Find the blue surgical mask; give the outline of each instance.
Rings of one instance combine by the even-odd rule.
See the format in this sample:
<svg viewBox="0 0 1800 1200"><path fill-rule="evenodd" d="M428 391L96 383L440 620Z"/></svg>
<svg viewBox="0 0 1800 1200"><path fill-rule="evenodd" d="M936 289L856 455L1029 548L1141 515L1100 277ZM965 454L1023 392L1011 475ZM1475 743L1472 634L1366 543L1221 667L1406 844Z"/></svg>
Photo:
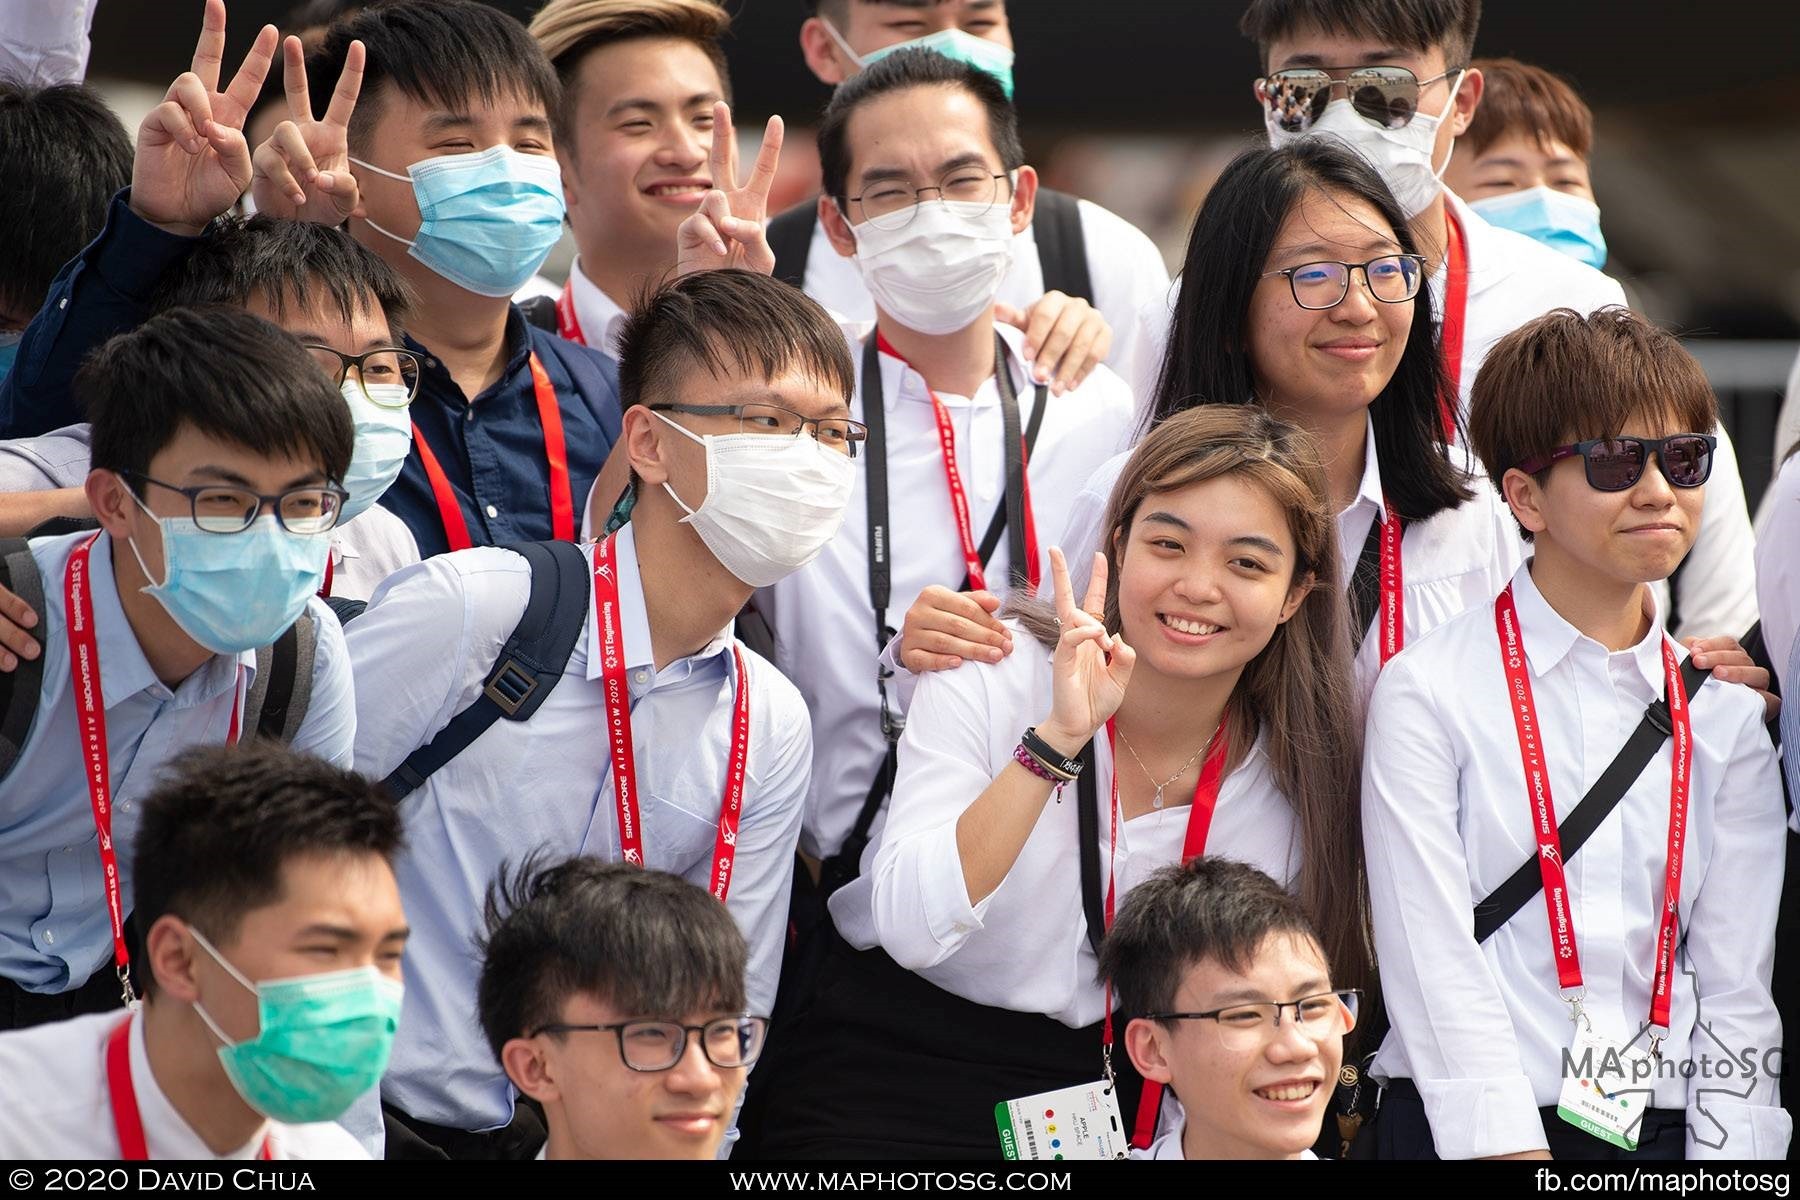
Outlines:
<svg viewBox="0 0 1800 1200"><path fill-rule="evenodd" d="M0 380L4 379L9 372L16 358L25 330L0 330Z"/></svg>
<svg viewBox="0 0 1800 1200"><path fill-rule="evenodd" d="M565 211L558 161L550 155L527 155L502 144L480 152L427 158L411 165L403 176L352 157L352 163L377 174L412 183L422 225L413 239L403 238L370 220L369 225L381 234L410 247L410 255L436 273L473 293L494 297L511 296L531 278L560 237Z"/></svg>
<svg viewBox="0 0 1800 1200"><path fill-rule="evenodd" d="M396 479L413 445L407 386L396 384L360 384L347 377L341 388L355 427L354 453L342 483L349 497L343 504L340 524L354 518L372 506ZM376 404L371 396L384 402Z"/></svg>
<svg viewBox="0 0 1800 1200"><path fill-rule="evenodd" d="M294 534L281 527L273 515L261 515L242 533L225 534L203 530L192 519L158 516L132 494L134 499L160 526L165 575L161 583L150 582L141 590L158 600L172 619L194 642L218 654L238 653L269 644L298 619L310 597L320 589L329 555L330 533ZM147 580L153 578L133 538L128 542Z"/></svg>
<svg viewBox="0 0 1800 1200"><path fill-rule="evenodd" d="M1007 97L1012 98L1014 91L1013 67L1015 60L1014 51L996 42L976 36L960 29L948 29L875 50L866 55L858 55L829 20L823 20L823 24L837 44L859 67L866 68L880 60L902 50L919 49L931 50L950 59L968 64L994 77L1002 86Z"/></svg>
<svg viewBox="0 0 1800 1200"><path fill-rule="evenodd" d="M1527 236L1599 270L1607 261L1607 247L1601 228L1599 207L1590 201L1543 185L1470 202L1470 208L1490 224Z"/></svg>

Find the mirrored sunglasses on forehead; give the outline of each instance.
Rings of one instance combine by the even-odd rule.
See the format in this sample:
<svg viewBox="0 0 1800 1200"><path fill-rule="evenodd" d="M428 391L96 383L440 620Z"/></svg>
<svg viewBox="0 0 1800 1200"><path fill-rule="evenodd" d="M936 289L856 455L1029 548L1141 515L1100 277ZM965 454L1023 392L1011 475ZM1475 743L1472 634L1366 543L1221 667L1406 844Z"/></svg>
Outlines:
<svg viewBox="0 0 1800 1200"><path fill-rule="evenodd" d="M1422 81L1409 69L1397 66L1369 66L1340 71L1340 78L1323 68L1297 68L1275 72L1256 81L1256 92L1283 132L1305 133L1320 119L1339 88L1360 117L1378 128L1397 129L1409 124L1417 112L1422 89L1466 69L1457 66Z"/></svg>

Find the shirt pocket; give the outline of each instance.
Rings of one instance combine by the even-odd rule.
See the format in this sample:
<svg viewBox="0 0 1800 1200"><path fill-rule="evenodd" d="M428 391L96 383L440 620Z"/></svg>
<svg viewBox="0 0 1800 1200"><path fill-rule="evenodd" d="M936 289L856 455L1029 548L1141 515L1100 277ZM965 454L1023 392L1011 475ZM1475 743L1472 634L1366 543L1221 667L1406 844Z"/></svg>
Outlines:
<svg viewBox="0 0 1800 1200"><path fill-rule="evenodd" d="M63 963L71 983L82 982L105 962L113 949L97 833L82 842L49 852L45 857L50 903L47 915L32 923L29 931L35 948L47 958Z"/></svg>
<svg viewBox="0 0 1800 1200"><path fill-rule="evenodd" d="M717 839L723 781L717 789L698 783L677 781L646 794L643 818L645 851L648 866L680 874L686 873L697 864L710 859Z"/></svg>

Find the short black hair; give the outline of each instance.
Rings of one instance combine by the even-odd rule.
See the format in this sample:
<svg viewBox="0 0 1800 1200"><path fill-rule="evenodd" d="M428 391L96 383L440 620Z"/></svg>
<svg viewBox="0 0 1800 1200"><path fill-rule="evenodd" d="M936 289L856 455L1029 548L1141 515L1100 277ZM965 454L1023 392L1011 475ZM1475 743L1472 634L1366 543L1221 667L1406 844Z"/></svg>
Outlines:
<svg viewBox="0 0 1800 1200"><path fill-rule="evenodd" d="M263 454L285 453L314 460L328 480L342 480L352 453L355 430L341 393L296 339L273 324L240 309L210 306L169 310L106 342L91 355L74 380L74 396L92 424L91 467L119 472L145 473L152 458L188 425L211 438Z"/></svg>
<svg viewBox="0 0 1800 1200"><path fill-rule="evenodd" d="M562 1006L571 995L585 993L630 1017L683 1017L700 1011L743 1012L746 1000L747 943L726 907L706 891L672 874L581 856L548 867L536 854L511 873L504 863L485 900L486 933L478 990L478 1016L496 1059L508 1040L528 1035L561 1019Z"/></svg>
<svg viewBox="0 0 1800 1200"><path fill-rule="evenodd" d="M672 396L681 370L698 365L717 378L732 370L758 373L766 380L795 367L810 374L849 401L854 388L854 370L842 328L814 301L798 289L765 275L737 269L695 272L644 295L623 327L618 348L621 407Z"/></svg>
<svg viewBox="0 0 1800 1200"><path fill-rule="evenodd" d="M260 737L234 745L192 748L171 761L142 805L140 823L132 845L132 904L137 927L145 931L164 914L176 915L218 945L232 938L246 912L279 902L282 896L282 868L289 860L306 855L372 854L391 864L402 844L402 825L396 806L378 784L361 775Z"/></svg>
<svg viewBox="0 0 1800 1200"><path fill-rule="evenodd" d="M542 103L546 119L554 118L560 103L560 88L555 71L524 25L508 14L473 0L401 0L364 9L331 24L317 50L307 57L308 84L316 108L326 104L335 87L352 41L363 41L367 54L362 90L348 131L352 151L363 153L389 87L420 103L458 109L471 104L491 105L513 92Z"/></svg>
<svg viewBox="0 0 1800 1200"><path fill-rule="evenodd" d="M1128 893L1099 950L1099 978L1110 979L1126 1015L1133 1018L1172 1010L1184 976L1195 964L1210 959L1242 975L1271 936L1287 935L1312 943L1322 958L1327 958L1316 931L1299 901L1258 868L1224 857L1207 856L1159 869Z"/></svg>
<svg viewBox="0 0 1800 1200"><path fill-rule="evenodd" d="M1472 56L1481 17L1481 0L1252 0L1240 21L1240 32L1256 43L1266 68L1272 42L1302 29L1377 39L1397 47L1422 52L1433 46L1442 46L1448 68L1464 67Z"/></svg>
<svg viewBox="0 0 1800 1200"><path fill-rule="evenodd" d="M59 270L101 232L111 198L131 181L133 147L121 122L95 91L81 84L32 87L0 77L0 231L0 309L27 318L38 310Z"/></svg>
<svg viewBox="0 0 1800 1200"><path fill-rule="evenodd" d="M839 85L825 111L817 137L824 189L846 211L851 155L846 133L855 110L886 94L923 86L945 86L968 91L980 101L987 112L990 138L1006 172L1012 172L1026 163L1015 110L998 80L981 69L927 49L905 49L886 56Z"/></svg>
<svg viewBox="0 0 1800 1200"><path fill-rule="evenodd" d="M227 218L216 221L209 234L184 258L169 268L157 283L151 302L152 311L201 304L245 305L254 295L266 298L274 312L282 316L291 307L310 299L328 303L348 322L374 304L387 319L393 339L400 340L412 301L410 288L392 268L343 229L306 221L283 220L260 214L245 220Z"/></svg>

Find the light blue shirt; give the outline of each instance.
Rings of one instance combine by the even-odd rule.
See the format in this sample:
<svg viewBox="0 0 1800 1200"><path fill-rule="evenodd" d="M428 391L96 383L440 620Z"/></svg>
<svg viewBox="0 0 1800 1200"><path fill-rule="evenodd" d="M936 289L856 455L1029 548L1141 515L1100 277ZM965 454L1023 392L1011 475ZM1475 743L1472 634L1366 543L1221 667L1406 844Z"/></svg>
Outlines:
<svg viewBox="0 0 1800 1200"><path fill-rule="evenodd" d="M67 633L63 577L69 556L91 533L81 532L30 543L44 586L44 666L38 713L21 755L0 786L0 975L35 993L59 993L77 987L112 962L113 944L93 814L85 777ZM114 803L113 828L125 905L131 902L132 848L144 796L156 786L166 761L191 746L224 743L228 738L240 670L248 687L255 669L255 652L214 656L172 690L157 679L125 615L115 581L109 537L102 533L92 548L90 573ZM311 700L293 746L348 767L353 746L355 714L347 656L336 617L317 599L308 603L318 631Z"/></svg>
<svg viewBox="0 0 1800 1200"><path fill-rule="evenodd" d="M406 991L400 1029L381 1089L383 1098L424 1121L470 1131L497 1127L512 1119L515 1094L478 1025L476 994L484 898L503 862L515 866L534 851L547 850L551 862L578 855L621 859L591 585L588 626L559 682L528 722L499 721L403 802L407 847L395 867L412 933L404 956ZM390 577L346 634L360 688L356 769L381 779L472 702L526 605L531 571L522 556L497 548L478 548L429 558ZM615 551L646 864L708 887L727 766L736 671L728 629L697 653L656 670L632 527L621 530ZM810 772L811 728L799 692L768 663L745 650L751 720L745 793L727 906L749 942L748 1003L758 1014L770 1012L778 978L795 850ZM373 1109L365 1103L343 1123L363 1137L373 1136Z"/></svg>

